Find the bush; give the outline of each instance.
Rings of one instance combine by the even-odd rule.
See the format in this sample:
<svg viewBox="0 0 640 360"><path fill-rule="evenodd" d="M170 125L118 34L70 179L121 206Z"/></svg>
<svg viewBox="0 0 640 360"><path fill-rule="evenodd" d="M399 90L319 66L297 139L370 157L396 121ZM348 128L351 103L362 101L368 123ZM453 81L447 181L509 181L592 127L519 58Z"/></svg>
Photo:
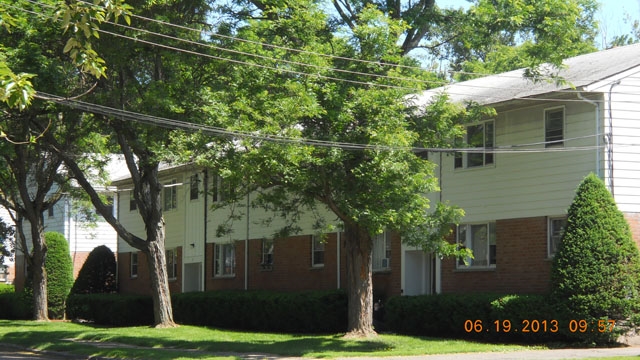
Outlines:
<svg viewBox="0 0 640 360"><path fill-rule="evenodd" d="M67 301L67 317L73 319L80 319L93 322L97 324L113 326L129 326L152 325L154 320L152 299L147 296L124 295L114 294L71 294Z"/></svg>
<svg viewBox="0 0 640 360"><path fill-rule="evenodd" d="M65 305L67 297L73 284L73 266L69 251L68 243L62 234L55 232L45 232L45 239L48 249L45 263L45 267L47 274L47 293L49 318L54 319L60 319L64 317L65 313Z"/></svg>
<svg viewBox="0 0 640 360"><path fill-rule="evenodd" d="M326 333L345 332L347 327L347 295L342 291L330 291L287 293L260 291L214 291L210 292L195 292L172 295L174 317L177 322L185 324L220 327L224 328L244 330L281 332L312 333Z"/></svg>
<svg viewBox="0 0 640 360"><path fill-rule="evenodd" d="M4 284L0 283L0 294L5 293L11 293L15 292L15 286L11 284Z"/></svg>
<svg viewBox="0 0 640 360"><path fill-rule="evenodd" d="M573 319L586 320L590 328L600 320L627 320L637 313L640 293L640 255L632 237L629 226L622 213L618 210L613 198L601 180L592 174L585 178L578 188L576 195L568 211L567 225L552 267L552 295L553 301L563 306ZM623 329L618 326L616 331L588 331L581 335L580 332L569 334L587 342L605 343L614 341Z"/></svg>
<svg viewBox="0 0 640 360"><path fill-rule="evenodd" d="M117 292L116 273L116 261L113 252L107 246L103 245L93 249L87 258L78 275L71 290L71 294L113 293Z"/></svg>
<svg viewBox="0 0 640 360"><path fill-rule="evenodd" d="M566 340L559 330L567 324L560 321L561 315L553 305L549 304L547 296L541 295L450 294L439 294L437 295L409 296L392 297L386 304L386 324L390 331L402 334L492 341L537 343L545 341L555 341Z"/></svg>
<svg viewBox="0 0 640 360"><path fill-rule="evenodd" d="M32 318L33 313L32 302L29 296L23 292L19 293L13 292L4 292L0 293L0 319L15 320L27 320Z"/></svg>

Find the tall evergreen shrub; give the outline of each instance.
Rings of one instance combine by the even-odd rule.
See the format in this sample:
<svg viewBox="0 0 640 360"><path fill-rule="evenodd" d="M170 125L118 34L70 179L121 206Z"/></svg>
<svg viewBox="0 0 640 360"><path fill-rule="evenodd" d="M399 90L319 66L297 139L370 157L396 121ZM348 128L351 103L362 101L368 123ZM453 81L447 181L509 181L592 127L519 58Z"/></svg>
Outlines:
<svg viewBox="0 0 640 360"><path fill-rule="evenodd" d="M45 232L45 240L48 248L47 257L45 261L45 267L47 275L48 308L50 319L59 319L64 318L66 299L70 291L73 284L73 266L69 250L69 245L63 234L55 232Z"/></svg>
<svg viewBox="0 0 640 360"><path fill-rule="evenodd" d="M563 306L571 320L585 320L589 326L581 338L593 342L613 341L618 333L607 331L601 333L597 327L598 320L604 319L627 320L638 310L640 287L640 255L637 247L632 238L630 228L623 215L618 209L613 198L602 181L593 174L589 174L582 182L568 211L567 225L552 267L552 295L555 301ZM572 335L581 335L579 330ZM618 325L617 330L622 330Z"/></svg>
<svg viewBox="0 0 640 360"><path fill-rule="evenodd" d="M107 246L102 245L93 249L87 258L76 279L71 290L71 294L115 293L117 291L116 276L116 262L114 254Z"/></svg>

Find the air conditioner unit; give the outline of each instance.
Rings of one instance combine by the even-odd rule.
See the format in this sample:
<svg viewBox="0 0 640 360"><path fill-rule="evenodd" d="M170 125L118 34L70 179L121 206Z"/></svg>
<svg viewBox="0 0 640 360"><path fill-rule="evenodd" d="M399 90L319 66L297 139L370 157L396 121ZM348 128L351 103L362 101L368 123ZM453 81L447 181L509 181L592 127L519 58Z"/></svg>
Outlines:
<svg viewBox="0 0 640 360"><path fill-rule="evenodd" d="M382 261L382 268L389 268L390 266L390 259L388 258L383 258Z"/></svg>

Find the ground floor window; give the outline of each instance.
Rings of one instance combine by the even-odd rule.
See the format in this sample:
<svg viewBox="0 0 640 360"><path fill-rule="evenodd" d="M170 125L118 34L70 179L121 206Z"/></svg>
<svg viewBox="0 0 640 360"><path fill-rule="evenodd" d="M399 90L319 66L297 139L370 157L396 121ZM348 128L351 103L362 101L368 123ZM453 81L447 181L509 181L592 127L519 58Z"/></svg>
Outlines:
<svg viewBox="0 0 640 360"><path fill-rule="evenodd" d="M312 267L320 267L324 266L325 244L322 237L323 236L315 235L312 238L312 248L311 252L312 260Z"/></svg>
<svg viewBox="0 0 640 360"><path fill-rule="evenodd" d="M177 251L174 249L173 249L166 250L167 274L169 279L174 281L177 277L178 268L177 255Z"/></svg>
<svg viewBox="0 0 640 360"><path fill-rule="evenodd" d="M548 257L551 258L555 255L561 242L562 236L566 227L567 217L548 217L548 229L547 233L548 245Z"/></svg>
<svg viewBox="0 0 640 360"><path fill-rule="evenodd" d="M388 232L384 232L373 237L373 246L372 267L373 271L382 271L390 269L391 243L391 237Z"/></svg>
<svg viewBox="0 0 640 360"><path fill-rule="evenodd" d="M268 267L273 265L274 242L273 239L263 239L262 242L262 261L261 265L263 265L263 267Z"/></svg>
<svg viewBox="0 0 640 360"><path fill-rule="evenodd" d="M468 224L462 224L457 227L457 244L461 247L466 248L471 250L473 254L473 258L459 259L456 267L460 269L473 268L491 268L496 266L496 246L495 223L491 222L490 223Z"/></svg>
<svg viewBox="0 0 640 360"><path fill-rule="evenodd" d="M130 258L130 277L133 278L137 278L138 274L138 255L136 252L132 252Z"/></svg>
<svg viewBox="0 0 640 360"><path fill-rule="evenodd" d="M234 244L215 244L214 276L218 277L227 276L231 276L235 275L235 267L236 263L235 256L235 248Z"/></svg>

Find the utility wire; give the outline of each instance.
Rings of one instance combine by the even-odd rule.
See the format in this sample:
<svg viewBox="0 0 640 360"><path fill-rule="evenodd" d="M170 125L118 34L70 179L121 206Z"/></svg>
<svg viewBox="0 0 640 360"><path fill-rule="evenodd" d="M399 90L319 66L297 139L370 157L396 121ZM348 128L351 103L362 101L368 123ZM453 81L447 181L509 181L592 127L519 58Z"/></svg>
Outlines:
<svg viewBox="0 0 640 360"><path fill-rule="evenodd" d="M201 132L208 135L228 137L233 139L238 138L247 138L256 140L322 147L340 148L346 150L408 151L417 152L451 153L455 152L474 153L520 153L559 152L592 150L605 147L603 146L584 146L549 148L541 149L537 148L531 149L524 149L520 147L537 146L553 142L542 142L502 146L490 148L439 148L405 147L371 144L361 144L329 141L261 134L257 132L249 132L229 130L222 128L159 117L124 110L76 100L72 100L56 95L37 91L36 98L43 100L50 101L76 109L96 114L113 117L120 120L134 122L176 130L185 130L195 132ZM591 137L589 135L572 139L563 139L564 142Z"/></svg>

